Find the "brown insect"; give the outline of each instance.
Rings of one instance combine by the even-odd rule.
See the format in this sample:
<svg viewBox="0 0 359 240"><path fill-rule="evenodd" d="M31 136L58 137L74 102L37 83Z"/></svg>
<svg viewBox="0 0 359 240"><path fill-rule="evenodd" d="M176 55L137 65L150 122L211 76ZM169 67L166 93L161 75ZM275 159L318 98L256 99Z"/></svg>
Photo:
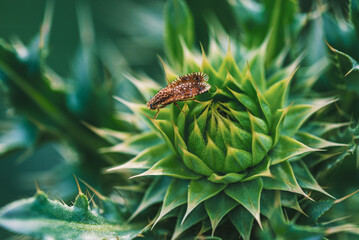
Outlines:
<svg viewBox="0 0 359 240"><path fill-rule="evenodd" d="M208 91L211 87L207 82L209 78L207 74L200 72L196 72L194 73L190 73L179 77L162 89L147 103L147 107L151 110L157 110L156 115L155 113L154 120L158 115L160 109L165 107L173 102L182 112L182 109L178 106L177 102L180 101L195 100L194 97L198 95Z"/></svg>

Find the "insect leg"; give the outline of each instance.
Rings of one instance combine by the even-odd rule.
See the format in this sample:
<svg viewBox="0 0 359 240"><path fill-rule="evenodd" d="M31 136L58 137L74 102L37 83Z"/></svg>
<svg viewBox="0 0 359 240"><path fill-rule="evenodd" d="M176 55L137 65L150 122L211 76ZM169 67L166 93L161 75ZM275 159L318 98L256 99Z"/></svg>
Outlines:
<svg viewBox="0 0 359 240"><path fill-rule="evenodd" d="M180 110L181 111L186 115L188 114L182 110L177 103L178 102L173 102Z"/></svg>
<svg viewBox="0 0 359 240"><path fill-rule="evenodd" d="M157 111L154 117L152 118L155 119L156 119L159 113L160 109L161 108L157 108Z"/></svg>
<svg viewBox="0 0 359 240"><path fill-rule="evenodd" d="M156 119L159 113L160 109L161 109L167 106L169 104L165 104L158 106L157 111L153 119Z"/></svg>

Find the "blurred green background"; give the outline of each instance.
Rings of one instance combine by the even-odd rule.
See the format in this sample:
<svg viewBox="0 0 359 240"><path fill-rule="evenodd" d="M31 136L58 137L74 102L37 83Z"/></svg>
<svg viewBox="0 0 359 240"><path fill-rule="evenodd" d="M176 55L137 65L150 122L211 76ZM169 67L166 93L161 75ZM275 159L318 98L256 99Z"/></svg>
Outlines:
<svg viewBox="0 0 359 240"><path fill-rule="evenodd" d="M140 0L124 0L84 1L62 0L55 2L54 13L50 37L50 50L47 61L48 65L58 74L66 79L70 75L72 62L79 44L78 18L77 11L80 5L87 6L92 14L92 24L94 28L96 41L99 47L112 44L124 58L117 59L119 67L126 68L130 65L132 69L140 69L154 76L162 76L161 69L156 56L162 53L162 14L164 1L156 0L152 1ZM54 168L62 162L63 158L57 149L56 143L49 143L32 152L28 151L14 152L5 156L0 157L0 207L15 200L33 195L35 191L35 181L39 179L39 186L56 199L58 194L62 198L76 194L76 186L73 178L54 189L51 180L51 176L46 178L46 171ZM0 1L0 37L6 41L19 40L27 45L39 31L43 19L47 1L41 0L16 0L14 1ZM8 110L5 100L1 95L0 102L0 117L5 118ZM14 235L0 228L0 240ZM7 139L0 138L0 148ZM150 23L151 28L146 28L144 22ZM41 181L44 177L50 181Z"/></svg>

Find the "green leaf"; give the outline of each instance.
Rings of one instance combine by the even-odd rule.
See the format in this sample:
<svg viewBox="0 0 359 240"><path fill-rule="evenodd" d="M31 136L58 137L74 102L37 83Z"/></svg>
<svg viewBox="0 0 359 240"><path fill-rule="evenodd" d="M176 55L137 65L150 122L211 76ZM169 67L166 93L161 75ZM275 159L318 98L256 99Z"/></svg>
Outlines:
<svg viewBox="0 0 359 240"><path fill-rule="evenodd" d="M202 175L209 176L213 173L213 170L201 159L195 155L189 152L185 149L182 149L182 155L185 166L192 170L194 172Z"/></svg>
<svg viewBox="0 0 359 240"><path fill-rule="evenodd" d="M244 111L236 111L228 106L228 104L224 105L226 106L237 120L239 124L244 130L249 131L251 130L251 122L249 117L249 113Z"/></svg>
<svg viewBox="0 0 359 240"><path fill-rule="evenodd" d="M303 211L299 204L297 197L298 195L294 193L283 191L281 191L280 194L281 200L281 204L282 206L294 209L305 215L306 215Z"/></svg>
<svg viewBox="0 0 359 240"><path fill-rule="evenodd" d="M240 79L242 78L242 74L239 69L233 56L230 50L230 48L228 48L227 52L218 71L220 76L224 76L228 75L228 73L236 79ZM225 85L225 81L222 81L218 86L219 88L223 88Z"/></svg>
<svg viewBox="0 0 359 240"><path fill-rule="evenodd" d="M160 219L168 213L179 206L184 204L187 202L188 182L183 180L177 179L173 179L167 190L166 194L163 201L162 207L160 213L152 227L153 228Z"/></svg>
<svg viewBox="0 0 359 240"><path fill-rule="evenodd" d="M111 199L103 195L87 183L84 181L80 179L81 182L86 185L86 187L92 191L99 199L101 201L101 205L102 209L95 209L97 208L96 204L92 204L94 205L94 210L102 214L103 217L107 220L114 223L118 223L120 221L124 221L128 218L127 217L124 213L123 205L118 203ZM76 197L75 203L77 202L77 198Z"/></svg>
<svg viewBox="0 0 359 240"><path fill-rule="evenodd" d="M205 208L208 215L210 219L212 227L212 237L214 234L215 230L217 227L222 218L229 213L232 209L238 205L238 203L226 195L222 193L221 193L205 201Z"/></svg>
<svg viewBox="0 0 359 240"><path fill-rule="evenodd" d="M200 131L203 135L204 136L206 126L208 115L209 106L205 108L205 109L197 119L198 126L200 130Z"/></svg>
<svg viewBox="0 0 359 240"><path fill-rule="evenodd" d="M240 93L232 90L233 89L228 88L230 91L239 102L240 103L246 108L254 115L256 116L260 116L259 106L257 104L251 97L244 93Z"/></svg>
<svg viewBox="0 0 359 240"><path fill-rule="evenodd" d="M171 154L171 152L166 144L158 144L160 145L153 146L146 149L135 156L135 157L123 164L115 167L113 167L107 170L109 172L115 172L120 171L124 169L148 169L150 168L155 164L167 156Z"/></svg>
<svg viewBox="0 0 359 240"><path fill-rule="evenodd" d="M181 150L183 149L187 149L187 146L181 135L180 135L178 127L173 123L174 137L174 146L177 146L177 149L180 154L181 154Z"/></svg>
<svg viewBox="0 0 359 240"><path fill-rule="evenodd" d="M270 171L271 161L270 157L268 156L264 158L262 162L261 162L255 166L249 169L247 176L242 180L244 181L248 181L261 177L272 177L272 175Z"/></svg>
<svg viewBox="0 0 359 240"><path fill-rule="evenodd" d="M255 132L252 132L252 153L253 159L252 166L254 166L261 162L265 157L270 149L272 148L272 144L273 142L271 137L267 135Z"/></svg>
<svg viewBox="0 0 359 240"><path fill-rule="evenodd" d="M130 178L149 176L169 176L184 179L197 179L201 177L201 176L196 174L187 168L178 157L178 156L173 154L166 157L161 160L148 170L138 175L136 175Z"/></svg>
<svg viewBox="0 0 359 240"><path fill-rule="evenodd" d="M320 109L336 101L331 98L326 98L328 99L321 99L311 100L311 104L299 104L291 107L288 111L283 127L283 132L284 134L292 137L309 117Z"/></svg>
<svg viewBox="0 0 359 240"><path fill-rule="evenodd" d="M271 126L273 120L273 116L271 108L271 106L268 102L265 97L260 91L257 87L256 89L257 91L257 95L260 106L263 113L265 117L267 125L270 126ZM268 133L267 131L266 133Z"/></svg>
<svg viewBox="0 0 359 240"><path fill-rule="evenodd" d="M4 207L0 211L0 225L9 230L17 233L45 239L47 238L63 240L70 239L83 239L87 238L106 239L118 238L128 239L133 238L140 234L142 229L147 223L139 224L129 224L122 222L114 223L107 220L101 216L95 214L87 208L74 206L70 207L49 199L43 192L38 192L33 198L18 200ZM80 198L87 202L86 206L88 206L88 200L83 194Z"/></svg>
<svg viewBox="0 0 359 240"><path fill-rule="evenodd" d="M135 218L138 214L145 210L150 206L157 203L162 202L165 196L170 179L167 177L157 177L150 185L146 191L139 205L135 211L128 220L130 221Z"/></svg>
<svg viewBox="0 0 359 240"><path fill-rule="evenodd" d="M185 44L191 48L194 40L194 29L193 18L191 13L185 1L181 0L171 0L166 3L165 10L164 9L165 29L164 33L165 41L164 41L167 54L173 63L179 63L181 67L183 63L183 51L181 42L181 38L183 39Z"/></svg>
<svg viewBox="0 0 359 240"><path fill-rule="evenodd" d="M342 123L335 123L325 122L311 121L308 125L304 127L303 131L310 133L317 136L321 136L331 131L344 127L349 125L351 123L346 122Z"/></svg>
<svg viewBox="0 0 359 240"><path fill-rule="evenodd" d="M352 90L357 92L355 93L359 93L358 86L359 88L359 83L357 79L359 78L359 65L357 61L349 55L335 49L328 44L329 47L332 52L332 58L334 59L335 67L339 73L338 79L341 81L336 83L346 88Z"/></svg>
<svg viewBox="0 0 359 240"><path fill-rule="evenodd" d="M297 134L296 132L295 138L299 141L311 147L319 149L321 148L334 147L344 146L348 146L347 144L343 144L339 143L331 142L324 139L311 134L307 132L298 132Z"/></svg>
<svg viewBox="0 0 359 240"><path fill-rule="evenodd" d="M284 122L286 116L290 107L287 107L287 108L280 110L277 111L274 115L274 119L272 123L271 132L273 136L274 141L273 146L274 146L278 143L279 137L280 139L282 129Z"/></svg>
<svg viewBox="0 0 359 240"><path fill-rule="evenodd" d="M118 142L119 140L123 141L132 136L133 134L129 132L123 131L114 130L106 128L99 128L92 125L86 122L83 122L84 125L99 136L105 139L109 142L113 144L119 143Z"/></svg>
<svg viewBox="0 0 359 240"><path fill-rule="evenodd" d="M211 115L208 120L208 122L207 131L206 131L208 136L211 138L215 139L217 136L217 131L218 133L217 127L217 123L215 115L216 115L215 111L212 110Z"/></svg>
<svg viewBox="0 0 359 240"><path fill-rule="evenodd" d="M268 190L267 191L265 187L264 188L262 192L260 201L261 205L261 206L260 210L262 215L263 215L269 219L271 219L272 216L274 211L275 211L275 208L281 208L280 201L278 202L277 203L276 194L278 194L276 191Z"/></svg>
<svg viewBox="0 0 359 240"><path fill-rule="evenodd" d="M188 189L188 203L186 212L183 218L182 223L184 222L186 218L192 211L194 209L202 202L212 197L213 197L223 190L226 186L227 185L222 184L218 184L210 182L205 179L200 179L202 180L197 180L191 181L191 182Z"/></svg>
<svg viewBox="0 0 359 240"><path fill-rule="evenodd" d="M305 211L309 216L310 218L315 220L316 221L326 212L330 210L334 205L334 201L332 200L326 200L328 201L323 201L309 202L305 207Z"/></svg>
<svg viewBox="0 0 359 240"><path fill-rule="evenodd" d="M202 71L208 74L209 78L209 83L213 86L220 86L222 83L221 79L222 79L218 72L214 69L212 65L209 61L202 46L201 45L202 51L202 63L201 67Z"/></svg>
<svg viewBox="0 0 359 240"><path fill-rule="evenodd" d="M246 151L228 146L227 149L227 154L225 159L224 168L224 172L228 173L239 172L246 170L248 167L252 166L253 158L252 159L252 154Z"/></svg>
<svg viewBox="0 0 359 240"><path fill-rule="evenodd" d="M164 139L168 145L169 146L174 150L172 151L176 151L176 146L173 145L174 137L174 133L173 126L169 121L163 120L156 120L151 118L149 119Z"/></svg>
<svg viewBox="0 0 359 240"><path fill-rule="evenodd" d="M251 124L251 130L255 132L266 134L268 134L269 131L267 123L261 119L256 117L249 113L249 116Z"/></svg>
<svg viewBox="0 0 359 240"><path fill-rule="evenodd" d="M196 52L194 52L192 46L187 44L181 36L180 39L180 40L183 51L183 66L182 71L186 73L195 72L199 71L200 69L198 65Z"/></svg>
<svg viewBox="0 0 359 240"><path fill-rule="evenodd" d="M109 148L105 148L101 149L102 154L103 153L114 152L118 152L136 155L140 153L144 148L157 145L161 143L163 141L153 132L145 132L141 134L137 134L127 139L123 142L119 144L113 146Z"/></svg>
<svg viewBox="0 0 359 240"><path fill-rule="evenodd" d="M187 218L183 218L180 216L183 216L183 213L178 217L175 228L174 232L171 239L172 240L178 239L179 236L188 229L194 225L204 220L207 216L203 206L201 205L194 209L193 211Z"/></svg>
<svg viewBox="0 0 359 240"><path fill-rule="evenodd" d="M274 165L283 162L292 157L302 154L310 152L319 151L318 149L311 148L294 139L287 136L282 135L279 139L278 143L270 154L270 156L272 159L272 164Z"/></svg>
<svg viewBox="0 0 359 240"><path fill-rule="evenodd" d="M305 206L305 210L311 218L315 220L317 222L320 217L322 216L334 206L334 205L346 200L347 199L355 194L359 192L359 190L357 190L339 199L335 200L320 201L314 202L308 202Z"/></svg>
<svg viewBox="0 0 359 240"><path fill-rule="evenodd" d="M141 104L133 102L127 101L124 99L117 96L113 96L113 98L120 102L120 103L126 107L134 113L136 117L141 117L147 116L148 120L155 120L146 115L152 115L153 113L152 111L147 108L144 104ZM168 111L166 108L165 110L161 110L169 112ZM168 115L168 113L165 114ZM161 117L161 114L160 115Z"/></svg>
<svg viewBox="0 0 359 240"><path fill-rule="evenodd" d="M176 123L176 125L173 121L173 126L176 126L178 129L179 134L183 137L184 135L186 123L186 114L184 113L187 113L189 109L188 106L187 102L186 102L183 104L182 111L179 112L179 114L174 115L177 116ZM177 105L176 107L173 103L172 105L172 108L178 110ZM179 106L181 107L180 104Z"/></svg>
<svg viewBox="0 0 359 240"><path fill-rule="evenodd" d="M332 198L335 198L332 196L324 190L323 189L318 183L312 175L306 165L301 161L297 161L293 163L292 164L293 170L299 185L303 188L317 191L322 193Z"/></svg>
<svg viewBox="0 0 359 240"><path fill-rule="evenodd" d="M250 240L251 232L253 224L253 217L244 207L240 206L239 206L233 210L229 215L229 217L231 221L244 240Z"/></svg>
<svg viewBox="0 0 359 240"><path fill-rule="evenodd" d="M265 91L264 95L266 99L270 99L270 106L272 113L274 113L278 110L283 108L284 106L284 101L287 93L289 89L289 83L291 79L291 77L282 80L276 83L271 86Z"/></svg>
<svg viewBox="0 0 359 240"><path fill-rule="evenodd" d="M224 168L225 156L221 149L217 146L215 144L209 136L207 136L207 141L208 139L207 145L201 156L201 159L205 162L208 167L214 171L218 172L222 172Z"/></svg>
<svg viewBox="0 0 359 240"><path fill-rule="evenodd" d="M205 140L204 139L203 134L200 129L198 124L196 118L194 118L194 127L192 131L191 129L188 139L188 148L190 151L191 152L198 156L202 156L201 155L204 150L206 146Z"/></svg>
<svg viewBox="0 0 359 240"><path fill-rule="evenodd" d="M259 90L261 90L265 89L267 83L266 79L265 70L265 57L264 53L265 49L264 50L263 44L259 49L255 51L254 57L252 57L248 65L247 66L247 77L249 77L254 86L258 87L260 89L256 89L257 95Z"/></svg>
<svg viewBox="0 0 359 240"><path fill-rule="evenodd" d="M271 172L272 172L273 178L263 178L263 184L265 189L287 191L297 193L309 198L303 191L300 187L294 175L293 170L289 162L286 161L282 163L275 165L270 168Z"/></svg>
<svg viewBox="0 0 359 240"><path fill-rule="evenodd" d="M252 142L252 135L248 132L236 126L235 124L231 123L230 124L230 128L232 144L233 147L238 149L242 149L248 152L250 152L252 148L251 144Z"/></svg>
<svg viewBox="0 0 359 240"><path fill-rule="evenodd" d="M132 75L129 73L125 73L127 74L124 74L125 79L129 81L136 88L142 96L143 100L145 101L151 98L161 87L158 82L153 80L150 78L146 76L140 75ZM119 71L117 63L113 68L115 68L113 74L116 75L116 72ZM114 58L111 58L109 65L112 63L112 59L116 59L116 55ZM166 73L166 67L168 66L163 66L163 67ZM160 62L164 64L166 63L162 62ZM177 78L177 75L174 77ZM167 78L167 73L166 76Z"/></svg>
<svg viewBox="0 0 359 240"><path fill-rule="evenodd" d="M329 158L324 157L324 159L318 159L318 162L313 162L314 165L318 165L317 164L322 162L322 166L320 164L321 172L319 172L317 177L320 178L327 177L329 173L332 173L332 171L342 164L347 158L349 156L353 155L357 147L354 143L352 146L348 147L346 151L342 151L328 156Z"/></svg>
<svg viewBox="0 0 359 240"><path fill-rule="evenodd" d="M217 134L215 138L214 139L215 144L223 151L225 151L226 146L231 144L232 143L230 130L227 127L225 123L225 122L229 121L227 119L223 118L224 117L219 114L216 114L217 122Z"/></svg>
<svg viewBox="0 0 359 240"><path fill-rule="evenodd" d="M241 90L242 90L249 96L254 100L258 99L257 98L256 83L255 83L249 67L247 63L246 67L246 71L245 75L241 80Z"/></svg>
<svg viewBox="0 0 359 240"><path fill-rule="evenodd" d="M220 183L225 184L239 182L245 178L247 174L237 173L229 173L222 175L214 173L209 177L208 176L208 180L215 183Z"/></svg>
<svg viewBox="0 0 359 240"><path fill-rule="evenodd" d="M261 226L260 215L260 198L263 186L262 180L260 179L256 179L247 182L237 183L229 185L225 190L225 193L232 198L238 202L250 212L257 221L260 226Z"/></svg>

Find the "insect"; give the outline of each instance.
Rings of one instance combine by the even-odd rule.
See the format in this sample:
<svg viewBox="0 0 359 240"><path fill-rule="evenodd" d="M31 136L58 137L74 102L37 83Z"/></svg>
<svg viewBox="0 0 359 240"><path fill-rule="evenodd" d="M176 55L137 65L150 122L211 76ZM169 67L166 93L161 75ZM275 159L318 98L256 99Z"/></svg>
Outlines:
<svg viewBox="0 0 359 240"><path fill-rule="evenodd" d="M160 109L165 107L173 102L182 112L182 109L178 106L177 102L180 101L194 100L194 97L198 95L208 91L211 87L207 82L209 78L207 74L200 72L196 72L194 73L190 73L179 77L162 89L147 103L147 107L151 110L157 110L156 115L155 113L154 120L158 116Z"/></svg>

